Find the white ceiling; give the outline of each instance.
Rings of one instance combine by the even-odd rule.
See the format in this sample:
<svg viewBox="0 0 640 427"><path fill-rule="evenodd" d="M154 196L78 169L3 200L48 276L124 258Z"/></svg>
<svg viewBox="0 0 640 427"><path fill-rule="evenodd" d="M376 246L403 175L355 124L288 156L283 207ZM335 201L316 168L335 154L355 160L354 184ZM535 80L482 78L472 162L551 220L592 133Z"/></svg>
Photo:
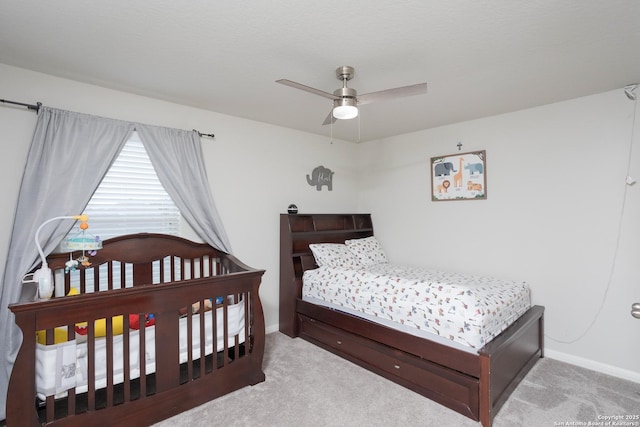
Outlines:
<svg viewBox="0 0 640 427"><path fill-rule="evenodd" d="M541 105L620 88L640 81L640 0L348 0L269 0L220 1L202 0L63 0L4 0L0 2L0 62L61 77L323 135L330 135L330 127L321 125L331 107L331 100L275 83L281 77L330 92L342 85L334 75L338 65L355 66L357 76L348 84L361 94L428 81L428 94L363 105L360 109L360 120L338 121L333 127L333 137L353 141L365 141ZM40 99L24 99L15 101L34 103Z"/></svg>

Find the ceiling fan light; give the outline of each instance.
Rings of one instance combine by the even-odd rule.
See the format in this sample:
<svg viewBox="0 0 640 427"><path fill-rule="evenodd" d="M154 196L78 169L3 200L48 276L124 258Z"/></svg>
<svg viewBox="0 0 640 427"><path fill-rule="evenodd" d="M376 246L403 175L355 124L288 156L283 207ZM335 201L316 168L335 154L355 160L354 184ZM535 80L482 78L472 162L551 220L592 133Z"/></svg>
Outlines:
<svg viewBox="0 0 640 427"><path fill-rule="evenodd" d="M333 116L337 119L352 119L358 116L358 109L356 104L356 100L352 98L341 98L343 99L334 100Z"/></svg>

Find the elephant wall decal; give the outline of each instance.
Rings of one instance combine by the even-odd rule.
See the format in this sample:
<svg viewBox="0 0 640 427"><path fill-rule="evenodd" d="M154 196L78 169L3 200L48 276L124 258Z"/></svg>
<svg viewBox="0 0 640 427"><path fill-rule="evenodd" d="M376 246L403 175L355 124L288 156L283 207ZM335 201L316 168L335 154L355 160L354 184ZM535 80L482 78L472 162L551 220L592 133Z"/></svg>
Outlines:
<svg viewBox="0 0 640 427"><path fill-rule="evenodd" d="M332 179L334 172L327 168L321 165L313 169L311 177L307 174L306 176L308 184L312 186L316 186L316 190L320 191L325 184L328 188L328 191L332 191Z"/></svg>
<svg viewBox="0 0 640 427"><path fill-rule="evenodd" d="M457 172L454 168L454 167L453 163L449 162L445 162L443 163L439 163L435 165L435 172L434 170L435 176L451 175L450 174L450 172Z"/></svg>

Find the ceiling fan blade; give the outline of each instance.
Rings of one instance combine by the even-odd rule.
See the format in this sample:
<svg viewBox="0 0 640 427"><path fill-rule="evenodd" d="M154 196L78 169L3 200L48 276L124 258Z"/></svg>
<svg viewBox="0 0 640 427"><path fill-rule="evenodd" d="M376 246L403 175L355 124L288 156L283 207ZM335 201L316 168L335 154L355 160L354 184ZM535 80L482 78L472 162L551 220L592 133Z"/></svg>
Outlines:
<svg viewBox="0 0 640 427"><path fill-rule="evenodd" d="M427 89L427 82L418 84L390 89L365 94L357 96L358 104L361 105L388 99L407 96L417 95L426 93Z"/></svg>
<svg viewBox="0 0 640 427"><path fill-rule="evenodd" d="M337 119L333 116L333 110L331 110L325 120L322 124L323 126L335 123Z"/></svg>
<svg viewBox="0 0 640 427"><path fill-rule="evenodd" d="M332 100L339 99L339 97L327 92L307 86L287 79L280 79L275 82L282 84L311 93L327 98Z"/></svg>

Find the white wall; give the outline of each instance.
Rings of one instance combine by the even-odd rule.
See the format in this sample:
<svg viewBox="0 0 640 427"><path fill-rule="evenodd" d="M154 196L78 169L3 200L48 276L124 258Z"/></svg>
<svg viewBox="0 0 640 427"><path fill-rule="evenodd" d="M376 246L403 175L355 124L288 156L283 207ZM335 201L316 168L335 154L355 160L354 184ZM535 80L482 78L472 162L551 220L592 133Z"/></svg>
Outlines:
<svg viewBox="0 0 640 427"><path fill-rule="evenodd" d="M0 64L0 98L27 103L41 102L47 106L130 121L190 130L195 129L216 135L215 139L203 138L203 149L212 192L235 255L250 266L266 270L261 287L261 298L264 305L267 331L278 330L279 260L279 213L284 213L289 203L296 203L302 212L334 212L355 211L357 202L355 166L356 145L314 135L116 91L41 74ZM24 108L0 104L0 181L2 185L0 212L0 278L3 273L20 182L37 115ZM334 170L333 191L329 192L325 186L321 192L306 183L306 176L319 164Z"/></svg>
<svg viewBox="0 0 640 427"><path fill-rule="evenodd" d="M632 150L632 131L635 103L626 98L622 89L538 108L437 128L363 144L360 151L362 176L359 210L372 212L376 233L393 261L526 281L531 284L533 303L546 306L545 319L547 355L640 382L640 322L629 315L632 302L640 302L640 194L640 184L626 186L627 166L631 167L629 174L640 180L640 111L636 115ZM486 150L487 200L430 202L430 157L458 153L457 142L463 142L462 151Z"/></svg>
<svg viewBox="0 0 640 427"><path fill-rule="evenodd" d="M267 269L261 289L268 331L278 330L278 217L292 201L304 212L372 212L376 231L393 261L529 281L535 303L546 306L547 355L640 381L640 342L637 338L640 322L629 315L631 302L640 301L640 223L640 184L628 187L624 184L629 158L634 106L619 90L552 105L361 144L351 144L309 134L44 75L0 64L0 97L130 121L216 133L216 139L202 139L212 192L236 255L251 266ZM0 104L0 180L2 184L0 214L0 278L4 268L19 185L37 115L27 110ZM464 144L462 151L487 150L488 199L484 201L430 202L429 158L457 152L458 140ZM333 192L318 192L306 183L305 175L321 164L335 171ZM630 175L640 179L640 111L637 115Z"/></svg>

